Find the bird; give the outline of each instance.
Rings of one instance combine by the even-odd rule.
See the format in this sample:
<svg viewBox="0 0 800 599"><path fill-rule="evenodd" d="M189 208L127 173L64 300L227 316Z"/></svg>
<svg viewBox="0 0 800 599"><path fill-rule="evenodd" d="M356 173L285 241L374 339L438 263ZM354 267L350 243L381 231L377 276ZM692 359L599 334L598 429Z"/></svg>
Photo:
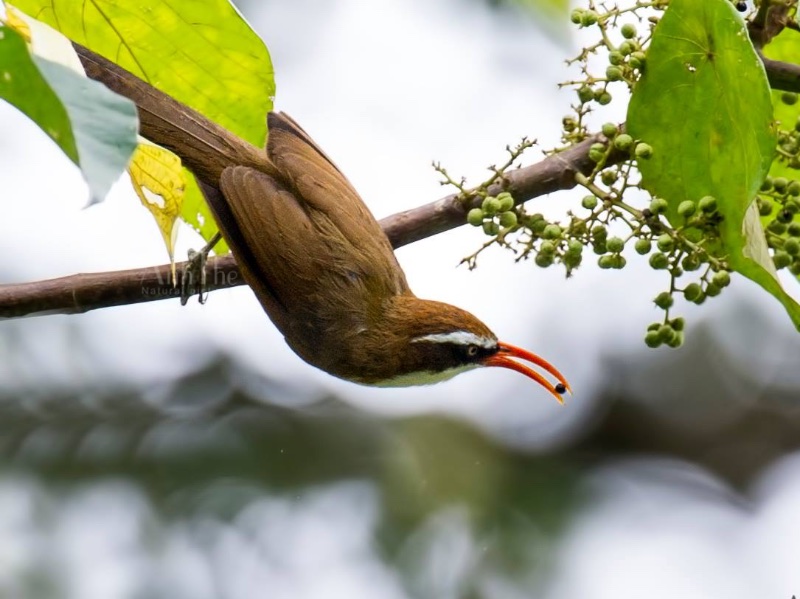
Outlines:
<svg viewBox="0 0 800 599"><path fill-rule="evenodd" d="M266 148L251 145L201 114L82 45L73 42L87 75L137 104L141 135L174 152L195 176L220 231L231 250L242 275L289 346L304 361L336 377L356 383L383 387L434 384L479 367L503 367L532 378L563 404L562 395L572 390L564 376L550 363L530 351L500 341L490 328L471 313L449 304L418 298L410 289L387 236L347 178L292 117L280 112L267 113L268 136ZM555 383L522 361L538 366L555 379ZM199 254L205 257L211 243Z"/></svg>
<svg viewBox="0 0 800 599"><path fill-rule="evenodd" d="M527 350L499 341L490 328L471 313L450 304L419 298L411 290L386 235L358 193L336 165L289 115L278 112L269 112L266 152L271 169L261 169L246 165L228 165L222 170L217 188L202 187L213 216L245 279L288 345L304 361L336 377L364 385L390 387L434 384L479 367L504 367L532 378L560 401L570 386L564 376L546 360ZM557 380L554 384L540 372L516 360L524 360L541 368Z"/></svg>

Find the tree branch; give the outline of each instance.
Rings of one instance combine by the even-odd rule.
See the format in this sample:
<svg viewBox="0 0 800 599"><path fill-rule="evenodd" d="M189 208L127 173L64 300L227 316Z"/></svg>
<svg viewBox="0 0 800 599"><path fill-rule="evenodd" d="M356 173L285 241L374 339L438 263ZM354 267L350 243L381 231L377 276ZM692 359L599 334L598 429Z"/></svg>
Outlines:
<svg viewBox="0 0 800 599"><path fill-rule="evenodd" d="M97 309L180 297L180 290L171 282L171 265L162 265L129 270L74 275L36 282L0 286L0 319L26 316L52 314L75 314ZM545 194L574 187L576 172L590 173L595 164L588 159L588 150L592 143L598 141L599 135L586 140L558 154L554 154L533 165L515 170L507 175L505 186L495 185L488 190L495 195L503 189L509 191L520 203ZM465 224L468 209L480 204L480 198L463 204L456 195L449 195L434 202L387 217L380 222L395 249ZM245 283L232 256L211 257L206 266L207 291L237 286ZM179 280L187 263L182 262L176 265Z"/></svg>

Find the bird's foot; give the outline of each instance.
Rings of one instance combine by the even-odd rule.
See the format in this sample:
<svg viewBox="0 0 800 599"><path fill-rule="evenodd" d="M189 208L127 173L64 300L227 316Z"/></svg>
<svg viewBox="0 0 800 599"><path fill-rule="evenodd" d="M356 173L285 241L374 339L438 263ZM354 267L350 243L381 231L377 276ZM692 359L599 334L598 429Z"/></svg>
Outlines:
<svg viewBox="0 0 800 599"><path fill-rule="evenodd" d="M213 248L221 239L221 235L218 232L201 250L197 251L190 249L188 252L188 259L181 271L181 280L180 284L181 288L181 305L186 305L193 294L197 293L199 303L204 304L208 295L206 287L207 282L206 269L206 265L209 253Z"/></svg>

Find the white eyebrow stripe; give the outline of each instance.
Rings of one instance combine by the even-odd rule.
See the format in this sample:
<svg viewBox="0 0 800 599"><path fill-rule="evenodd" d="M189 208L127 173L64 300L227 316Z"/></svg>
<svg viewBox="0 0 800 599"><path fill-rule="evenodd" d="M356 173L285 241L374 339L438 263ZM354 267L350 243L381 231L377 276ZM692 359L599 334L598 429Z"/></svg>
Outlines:
<svg viewBox="0 0 800 599"><path fill-rule="evenodd" d="M467 346L474 345L487 349L491 349L495 347L497 343L495 339L480 336L468 331L459 330L454 332L432 334L419 337L413 339L411 343L420 342L451 343Z"/></svg>

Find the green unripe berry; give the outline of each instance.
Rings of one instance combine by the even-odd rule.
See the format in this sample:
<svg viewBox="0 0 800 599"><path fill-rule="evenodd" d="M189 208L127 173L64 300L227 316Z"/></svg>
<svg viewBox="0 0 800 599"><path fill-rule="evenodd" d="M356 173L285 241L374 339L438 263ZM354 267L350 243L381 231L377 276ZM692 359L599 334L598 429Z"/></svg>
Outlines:
<svg viewBox="0 0 800 599"><path fill-rule="evenodd" d="M598 142L594 143L590 146L590 151L605 152L607 146L605 144Z"/></svg>
<svg viewBox="0 0 800 599"><path fill-rule="evenodd" d="M800 196L800 181L796 180L791 180L787 188L787 193L792 196Z"/></svg>
<svg viewBox="0 0 800 599"><path fill-rule="evenodd" d="M538 235L541 236L548 223L543 218L539 220L535 220L531 223L530 227L533 232Z"/></svg>
<svg viewBox="0 0 800 599"><path fill-rule="evenodd" d="M773 180L773 186L776 191L781 194L785 192L788 185L788 179L784 177L774 177Z"/></svg>
<svg viewBox="0 0 800 599"><path fill-rule="evenodd" d="M794 215L800 212L800 203L795 199L788 199L785 204L784 209L790 214ZM791 183L787 189L787 194L791 188Z"/></svg>
<svg viewBox="0 0 800 599"><path fill-rule="evenodd" d="M468 223L474 226L482 226L484 218L484 211L480 208L474 208L469 211L467 215L467 219Z"/></svg>
<svg viewBox="0 0 800 599"><path fill-rule="evenodd" d="M570 116L565 116L562 120L562 127L565 132L570 133L577 129L578 125L578 121Z"/></svg>
<svg viewBox="0 0 800 599"><path fill-rule="evenodd" d="M800 252L800 241L794 238L790 237L784 242L783 249L785 252L792 256L797 256Z"/></svg>
<svg viewBox="0 0 800 599"><path fill-rule="evenodd" d="M684 336L683 332L676 332L672 339L666 343L671 348L678 348L682 346L684 340Z"/></svg>
<svg viewBox="0 0 800 599"><path fill-rule="evenodd" d="M616 182L618 177L618 173L614 170L604 170L601 175L601 179L602 183L608 186L612 185Z"/></svg>
<svg viewBox="0 0 800 599"><path fill-rule="evenodd" d="M657 333L661 341L665 343L669 343L674 337L676 335L676 331L668 324L662 324L659 328Z"/></svg>
<svg viewBox="0 0 800 599"><path fill-rule="evenodd" d="M623 77L623 73L622 69L618 66L614 65L610 65L606 70L606 76L609 81L620 81Z"/></svg>
<svg viewBox="0 0 800 599"><path fill-rule="evenodd" d="M549 255L553 255L555 253L556 247L554 243L550 241L543 241L539 247L539 254Z"/></svg>
<svg viewBox="0 0 800 599"><path fill-rule="evenodd" d="M614 256L610 255L601 255L598 260L598 266L602 269L609 269L614 268Z"/></svg>
<svg viewBox="0 0 800 599"><path fill-rule="evenodd" d="M681 260L681 265L684 270L688 272L696 271L700 267L701 263L700 259L693 255L687 255Z"/></svg>
<svg viewBox="0 0 800 599"><path fill-rule="evenodd" d="M698 206L702 212L707 213L713 213L717 208L717 201L715 197L711 196L705 196L699 201Z"/></svg>
<svg viewBox="0 0 800 599"><path fill-rule="evenodd" d="M786 251L779 250L774 253L773 257L773 261L776 269L782 269L788 267L792 262L792 258Z"/></svg>
<svg viewBox="0 0 800 599"><path fill-rule="evenodd" d="M552 255L539 253L534 260L536 265L542 268L546 268L552 265L554 260Z"/></svg>
<svg viewBox="0 0 800 599"><path fill-rule="evenodd" d="M499 216L499 223L501 227L507 228L511 228L517 225L518 219L516 213L512 211L502 212Z"/></svg>
<svg viewBox="0 0 800 599"><path fill-rule="evenodd" d="M618 135L614 140L614 147L621 151L629 151L633 145L634 141L632 137L628 134L624 133Z"/></svg>
<svg viewBox="0 0 800 599"><path fill-rule="evenodd" d="M605 240L595 240L592 244L593 252L598 255L602 255L607 253L607 248Z"/></svg>
<svg viewBox="0 0 800 599"><path fill-rule="evenodd" d="M661 198L654 198L651 202L649 206L650 212L655 215L665 213L668 207L668 203L665 199Z"/></svg>
<svg viewBox="0 0 800 599"><path fill-rule="evenodd" d="M796 260L790 265L789 270L794 276L800 276L800 261Z"/></svg>
<svg viewBox="0 0 800 599"><path fill-rule="evenodd" d="M685 319L682 317L676 317L670 321L671 326L675 331L680 332L684 330L685 326Z"/></svg>
<svg viewBox="0 0 800 599"><path fill-rule="evenodd" d="M646 255L651 251L652 245L649 239L638 239L635 243L634 248L637 253L641 255Z"/></svg>
<svg viewBox="0 0 800 599"><path fill-rule="evenodd" d="M597 163L601 162L605 156L605 152L597 150L593 148L589 150L588 155L589 158L592 162Z"/></svg>
<svg viewBox="0 0 800 599"><path fill-rule="evenodd" d="M659 250L662 252L668 253L674 249L674 240L669 234L665 233L658 237L656 244Z"/></svg>
<svg viewBox="0 0 800 599"><path fill-rule="evenodd" d="M570 21L574 24L581 24L582 21L583 9L577 8L570 12Z"/></svg>
<svg viewBox="0 0 800 599"><path fill-rule="evenodd" d="M658 294L654 300L655 305L661 309L666 310L672 306L674 302L673 296L668 292L665 291Z"/></svg>
<svg viewBox="0 0 800 599"><path fill-rule="evenodd" d="M595 98L594 92L591 87L586 85L582 85L578 90L578 96L581 103L586 103L591 101Z"/></svg>
<svg viewBox="0 0 800 599"><path fill-rule="evenodd" d="M626 58L618 51L611 51L608 56L608 60L611 65L618 66L623 64Z"/></svg>
<svg viewBox="0 0 800 599"><path fill-rule="evenodd" d="M495 214L499 211L500 206L500 202L495 197L491 196L487 196L483 201L481 207L483 211L487 216L491 216Z"/></svg>
<svg viewBox="0 0 800 599"><path fill-rule="evenodd" d="M629 60L629 64L633 69L642 70L644 66L645 61L637 56L638 54L642 54L643 57L645 54L637 52L637 53L632 54Z"/></svg>
<svg viewBox="0 0 800 599"><path fill-rule="evenodd" d="M567 244L566 255L570 255L577 256L582 254L583 248L583 244L579 241L575 239L570 239Z"/></svg>
<svg viewBox="0 0 800 599"><path fill-rule="evenodd" d="M603 124L601 129L604 136L610 139L614 137L617 133L617 127L614 123L608 122Z"/></svg>
<svg viewBox="0 0 800 599"><path fill-rule="evenodd" d="M653 148L648 144L641 142L636 145L634 152L637 159L641 159L646 160L652 157L653 152Z"/></svg>
<svg viewBox="0 0 800 599"><path fill-rule="evenodd" d="M582 207L588 210L594 210L598 204L598 200L596 196L592 195L587 195L582 199L581 203Z"/></svg>
<svg viewBox="0 0 800 599"><path fill-rule="evenodd" d="M759 197L757 201L760 216L769 216L773 209L773 204L771 200L767 198L763 198ZM770 188L771 186L771 180L770 182Z"/></svg>
<svg viewBox="0 0 800 599"><path fill-rule="evenodd" d="M658 331L662 323L656 322L649 325L648 324L647 330L648 332L653 331Z"/></svg>
<svg viewBox="0 0 800 599"><path fill-rule="evenodd" d="M627 262L624 256L617 254L613 254L611 257L613 261L613 265L612 268L619 269L623 269L626 265Z"/></svg>
<svg viewBox="0 0 800 599"><path fill-rule="evenodd" d="M609 252L615 253L619 253L623 251L624 247L624 240L618 237L612 237L607 240L606 246Z"/></svg>
<svg viewBox="0 0 800 599"><path fill-rule="evenodd" d="M577 255L566 253L563 258L563 262L565 266L571 269L577 268L581 264L582 260L582 255Z"/></svg>
<svg viewBox="0 0 800 599"><path fill-rule="evenodd" d="M499 232L499 226L496 222L492 221L485 221L483 224L483 230L486 235L492 236L496 236Z"/></svg>
<svg viewBox="0 0 800 599"><path fill-rule="evenodd" d="M695 212L696 208L696 204L690 200L684 200L679 204L678 209L678 213L685 218L692 216Z"/></svg>
<svg viewBox="0 0 800 599"><path fill-rule="evenodd" d="M595 11L591 10L585 10L581 16L581 26L587 27L596 24L598 20L598 15Z"/></svg>
<svg viewBox="0 0 800 599"><path fill-rule="evenodd" d="M771 177L767 176L762 183L760 187L760 191L767 192L771 190L773 186L773 181Z"/></svg>
<svg viewBox="0 0 800 599"><path fill-rule="evenodd" d="M608 231L606 227L602 225L595 225L592 229L591 233L592 237L596 240L606 240L608 235Z"/></svg>
<svg viewBox="0 0 800 599"><path fill-rule="evenodd" d="M601 105L607 105L611 102L613 98L611 94L607 91L603 91L598 95L597 93L595 96L596 101Z"/></svg>
<svg viewBox="0 0 800 599"><path fill-rule="evenodd" d="M670 274L675 278L680 278L683 274L683 269L679 266L673 266L673 267L669 269Z"/></svg>
<svg viewBox="0 0 800 599"><path fill-rule="evenodd" d="M497 197L499 204L499 212L506 212L510 210L514 207L514 200L511 194L507 192L501 192Z"/></svg>
<svg viewBox="0 0 800 599"><path fill-rule="evenodd" d="M560 237L562 233L561 229L558 225L554 224L549 224L543 229L542 236L546 239L556 239Z"/></svg>
<svg viewBox="0 0 800 599"><path fill-rule="evenodd" d="M775 220L785 225L793 221L793 216L792 212L788 210L784 206L784 209L779 211L775 216Z"/></svg>
<svg viewBox="0 0 800 599"><path fill-rule="evenodd" d="M631 39L636 36L637 32L635 25L629 23L625 23L622 27L620 31L623 37L627 39Z"/></svg>
<svg viewBox="0 0 800 599"><path fill-rule="evenodd" d="M629 41L623 41L618 48L618 51L624 56L630 55L635 49L635 45Z"/></svg>
<svg viewBox="0 0 800 599"><path fill-rule="evenodd" d="M655 253L650 256L649 263L652 268L658 270L662 270L667 268L669 264L669 260L667 256L662 253Z"/></svg>
<svg viewBox="0 0 800 599"><path fill-rule="evenodd" d="M662 343L658 330L648 330L645 336L645 343L648 347L653 348L659 347Z"/></svg>
<svg viewBox="0 0 800 599"><path fill-rule="evenodd" d="M772 220L767 227L768 230L778 235L782 235L787 232L787 225L777 220Z"/></svg>
<svg viewBox="0 0 800 599"><path fill-rule="evenodd" d="M699 298L703 296L703 293L701 285L697 283L689 283L684 289L683 293L686 300L690 302L696 303Z"/></svg>
<svg viewBox="0 0 800 599"><path fill-rule="evenodd" d="M798 97L797 93L791 92L786 91L782 93L781 98L782 102L787 105L793 105L797 103Z"/></svg>
<svg viewBox="0 0 800 599"><path fill-rule="evenodd" d="M729 272L725 271L716 272L712 278L712 283L717 286L721 288L727 287L731 283L731 278Z"/></svg>
<svg viewBox="0 0 800 599"><path fill-rule="evenodd" d="M718 296L721 292L722 288L711 281L706 287L705 292L706 296L710 297L714 297Z"/></svg>
<svg viewBox="0 0 800 599"><path fill-rule="evenodd" d="M789 224L787 229L788 233L791 237L800 237L800 223L796 223L794 222L790 224Z"/></svg>

